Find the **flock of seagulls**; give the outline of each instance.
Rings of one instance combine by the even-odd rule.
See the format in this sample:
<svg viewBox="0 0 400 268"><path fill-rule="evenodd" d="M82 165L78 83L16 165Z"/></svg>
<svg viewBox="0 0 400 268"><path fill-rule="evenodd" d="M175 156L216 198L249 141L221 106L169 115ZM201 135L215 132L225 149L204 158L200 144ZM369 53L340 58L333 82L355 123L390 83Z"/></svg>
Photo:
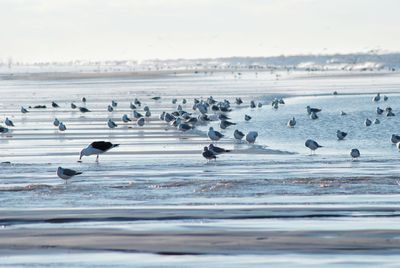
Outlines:
<svg viewBox="0 0 400 268"><path fill-rule="evenodd" d="M305 146L310 149L312 154L319 148L324 147L313 140L309 139L305 142ZM313 108L307 105L306 109L311 119L316 119L318 118L317 114L323 110L319 108ZM387 107L384 109L377 107L376 111L377 115L382 115L385 111L387 117L391 117L395 115L391 107ZM392 144L396 144L396 146L400 151L400 135L393 134L391 137ZM373 121L368 118L365 118L364 125L368 127L374 124L380 124L380 120L377 118ZM350 152L350 156L351 156L353 160L360 157L360 152L357 148L353 148ZM339 140L344 140L348 133L338 130L336 134L338 139ZM287 122L288 127L295 127L296 122L294 117ZM378 102L382 99L380 93L377 93L372 99L373 102ZM387 101L389 96L383 95L383 101ZM343 111L340 112L342 116L348 115ZM337 95L337 92L335 90L334 95Z"/></svg>
<svg viewBox="0 0 400 268"><path fill-rule="evenodd" d="M229 113L233 108L229 100L218 101L211 96L206 99L193 99L192 111L185 111L182 105L187 104L188 100L184 99L179 104L176 98L172 99L172 104L178 104L175 110L168 112L164 111L159 115L159 119L169 127L173 127L182 132L185 132L193 129L200 125L205 125L209 123L218 121L220 129L226 129L235 126L237 123L230 121ZM207 135L212 144L203 148L202 156L209 161L218 159L216 157L231 151L217 146L215 144L226 136L211 126L208 130ZM130 102L129 107L132 111L132 118L127 114L123 114L121 119L123 123L127 123L136 122L137 126L141 127L145 125L147 120L152 114L148 105L143 107L143 114L137 110L143 105L140 100L135 98L133 102ZM86 147L81 150L78 162L82 162L82 157L87 156L96 155L96 162L99 162L99 156L120 145L106 141L94 141ZM237 142L246 142L249 144L254 144L258 136L258 131L250 131L246 134L236 128L233 133L233 139ZM57 172L58 177L66 181L75 176L82 174L82 172L58 167ZM86 106L87 98L82 98L82 106L78 106L73 101L71 104L71 109L78 109L82 113L92 112ZM307 113L312 120L318 119L318 115L323 109L306 106ZM311 139L306 139L305 146L311 150L311 154L323 146ZM15 127L14 123L7 117L4 122L6 127L0 126L0 133L5 133L9 132L8 127ZM58 130L62 132L67 130L66 124L55 117L53 124ZM379 116L385 112L388 117L395 115L391 107L384 109L377 107L376 112ZM286 104L282 98L275 98L270 105L275 109L279 109L279 105ZM107 112L113 112L119 104L114 99L107 107ZM400 135L393 134L391 138L392 143L395 143L400 151ZM344 140L348 133L337 129L336 135L338 140ZM354 159L360 157L360 151L355 148L350 150L350 156ZM253 109L263 107L262 103L251 100L249 106ZM107 126L111 129L117 128L119 125L110 118L107 122ZM287 123L288 128L294 128L297 124L296 120L293 116ZM380 124L377 118L373 122L368 118L365 119L365 125ZM241 98L236 98L234 103L238 106L244 103ZM381 98L379 93L373 97L373 102L379 102ZM243 121L249 121L253 118L245 113ZM21 107L21 113L25 114L30 112L27 108ZM54 108L61 107L54 101L50 104ZM157 96L150 99L157 101L162 97ZM43 105L39 105L32 108L47 108ZM388 96L383 96L384 101L388 100ZM346 113L342 111L341 114L343 117Z"/></svg>

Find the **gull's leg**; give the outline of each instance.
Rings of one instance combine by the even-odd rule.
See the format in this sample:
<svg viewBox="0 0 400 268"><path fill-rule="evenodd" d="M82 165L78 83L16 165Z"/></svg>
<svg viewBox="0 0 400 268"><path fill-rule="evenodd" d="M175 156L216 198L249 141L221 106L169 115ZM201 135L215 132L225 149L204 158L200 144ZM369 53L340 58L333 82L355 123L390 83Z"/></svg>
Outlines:
<svg viewBox="0 0 400 268"><path fill-rule="evenodd" d="M97 155L96 159L96 163L100 162L99 161L99 155Z"/></svg>

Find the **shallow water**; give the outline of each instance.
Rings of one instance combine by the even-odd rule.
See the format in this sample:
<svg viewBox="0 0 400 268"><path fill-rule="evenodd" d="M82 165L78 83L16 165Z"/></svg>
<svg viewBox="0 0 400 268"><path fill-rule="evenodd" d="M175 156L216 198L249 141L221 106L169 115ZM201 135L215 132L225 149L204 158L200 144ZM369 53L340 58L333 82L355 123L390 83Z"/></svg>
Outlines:
<svg viewBox="0 0 400 268"><path fill-rule="evenodd" d="M236 79L229 73L211 75L181 76L139 80L127 79L103 79L43 81L0 81L0 114L11 118L17 126L11 133L0 136L0 160L12 162L0 164L0 208L7 210L20 209L77 208L122 208L178 205L183 206L245 206L250 209L256 205L312 206L323 205L335 207L335 218L312 219L307 215L288 221L278 219L234 220L228 216L217 221L204 219L204 222L168 221L108 223L74 223L81 228L89 228L93 225L135 230L169 229L178 231L183 227L195 230L198 223L204 228L279 230L320 229L337 230L367 228L398 229L395 222L398 217L378 218L379 210L358 219L354 214L344 217L341 208L372 205L382 207L399 205L400 183L398 159L400 155L397 149L390 141L391 134L400 132L400 95L397 86L400 81L400 75L331 75L323 73L315 77L304 74L283 74L280 81L270 74L245 73L242 79ZM172 95L190 100L183 108L191 112L193 96L205 98L210 95L217 99L243 97L245 104L228 114L238 125L222 131L228 138L217 144L226 148L233 149L234 153L220 156L216 162L208 163L201 156L202 147L210 143L205 135L209 126L218 126L214 122L189 133L181 134L159 121L158 114L165 110L170 111L176 107L171 101ZM123 113L130 113L129 104L136 96L150 107L153 115L143 128L122 123L120 119ZM108 140L122 145L108 154L100 156L100 164L95 164L94 157L84 158L83 163L77 163L80 149L95 140ZM235 127L244 132L258 130L259 136L255 146L234 142L231 137ZM73 168L85 172L66 185L54 175L58 166ZM318 265L323 255L301 255L294 263L288 262L281 265ZM83 95L88 99L87 107L93 111L84 115L70 109L69 104L73 100L78 106ZM364 265L365 261L353 262L349 260L362 260L362 256L351 255L327 264L331 267L345 263L355 266ZM310 137L324 146L313 157L303 143ZM45 103L49 108L22 115L19 111L21 104L25 107ZM306 105L323 108L319 119L311 121L306 112ZM41 266L33 256L8 257L9 265L17 264L21 259ZM383 108L390 106L398 116L388 118L375 112L377 106ZM52 126L55 116L66 123L67 131L61 134ZM202 263L211 260L227 264L234 256L214 256L209 259L200 257ZM279 256L273 260L269 256L267 261L261 257L254 258L261 262L252 263L255 267L282 261ZM70 263L61 256L47 262L81 266L99 263ZM376 103L370 100L377 91L387 94L389 101ZM286 103L275 110L269 104L272 99L283 95ZM168 263L172 258L159 256L167 267L179 266L185 257L174 257L179 263ZM352 161L349 154L351 148L358 148L362 154L359 160ZM110 131L106 125L108 118L114 118L121 126ZM106 108L113 98L120 103L113 113L107 112ZM348 132L348 136L342 142L336 139L336 129ZM248 104L251 99L264 103L262 108L249 109ZM378 253L375 260L381 264L393 265L394 260L381 258ZM372 120L380 118L380 125L363 126L367 117ZM298 122L294 129L287 128L286 123L293 115ZM62 108L51 109L51 100L57 101ZM47 224L27 225L34 228L50 228ZM25 228L24 222L5 228ZM125 254L114 253L113 259L126 258ZM250 122L244 122L244 113L253 117ZM149 98L158 95L162 96L161 101L154 101ZM142 263L143 267L155 265L155 263ZM332 96L332 90L337 90L340 95ZM241 261L245 263L249 257L242 256ZM347 116L339 116L342 110L346 112ZM199 261L193 256L193 266ZM264 148L275 150L273 155ZM133 260L140 256L127 256ZM66 227L57 223L56 228Z"/></svg>

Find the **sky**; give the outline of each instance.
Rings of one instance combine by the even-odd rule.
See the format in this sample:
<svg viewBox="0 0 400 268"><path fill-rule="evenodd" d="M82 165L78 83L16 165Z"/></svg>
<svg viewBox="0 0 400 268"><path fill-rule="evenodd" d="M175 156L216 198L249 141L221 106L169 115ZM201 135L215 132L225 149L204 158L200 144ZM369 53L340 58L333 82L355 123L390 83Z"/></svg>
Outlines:
<svg viewBox="0 0 400 268"><path fill-rule="evenodd" d="M395 0L0 0L0 60L10 58L16 61L32 62L41 61L99 60L196 58L243 56L265 56L307 54L321 54L363 52L373 49L381 49L387 51L400 51L400 0Z"/></svg>

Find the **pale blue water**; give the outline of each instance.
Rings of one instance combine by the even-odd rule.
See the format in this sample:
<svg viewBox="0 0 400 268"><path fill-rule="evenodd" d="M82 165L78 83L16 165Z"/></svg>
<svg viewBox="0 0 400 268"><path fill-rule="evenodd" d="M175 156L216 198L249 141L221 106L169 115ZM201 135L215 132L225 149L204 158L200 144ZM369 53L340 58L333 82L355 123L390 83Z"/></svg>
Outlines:
<svg viewBox="0 0 400 268"><path fill-rule="evenodd" d="M351 207L355 205L400 206L400 168L398 164L400 153L390 141L391 133L400 134L400 95L397 89L400 76L311 78L307 79L288 76L279 82L269 75L245 75L242 80L233 79L229 73L211 76L187 77L173 77L150 80L116 80L112 79L79 81L0 81L1 116L11 116L17 126L11 136L0 136L0 160L12 163L0 165L0 209L72 208L92 207L97 208L182 205L187 206L245 205L251 207L255 205L322 205ZM256 146L296 153L291 155L283 154L272 155L240 153L223 155L214 163L207 163L201 156L202 147L210 143L201 132L184 137L172 130L164 131L165 126L156 119L161 111L175 109L169 100L176 95L179 99L186 98L190 101L184 108L191 111L191 98L213 96L217 99L243 97L247 105L252 98L265 104L262 108L239 107L229 114L242 132L253 130L260 132ZM284 267L322 265L336 267L350 263L353 267L366 266L363 256L343 257L337 261L326 261L322 255L300 255L291 263L288 256L262 257L241 256L236 264L235 256L191 257L158 257L149 263L140 263L146 267L157 267L156 259L165 263L165 267L195 267L199 262L206 266L211 260L227 267L243 267L252 260L254 268L279 263ZM151 107L154 118L144 129L122 127L114 130L107 129L105 123L109 117L119 120L123 113L128 113L129 101L137 96ZM77 267L99 265L91 255L93 261L73 262L66 256L56 254L45 262L29 255L3 259L4 265L15 266L26 262L32 265ZM106 138L122 146L109 154L100 157L100 164L95 164L93 157L84 159L82 165L76 162L80 149L92 141ZM249 222L235 221L229 218L209 222L205 228L213 229L220 225L226 228L264 228L271 225L267 219ZM371 215L366 219L346 221L347 229L373 227L366 222L372 222L385 229L397 228L394 220L381 220ZM312 224L315 228L330 229L335 225L330 219L313 222L306 217L285 224L285 230L296 230ZM184 219L177 222L125 223L130 229L152 228L178 230L188 222ZM67 186L54 175L59 165L84 171L84 175L75 178ZM20 105L49 104L49 100L57 100L63 107L59 110L49 109L24 115L19 114ZM88 98L88 107L94 111L82 117L79 113L70 111L69 102L74 100L77 104L83 95ZM324 146L313 157L303 143L310 137ZM377 254L367 264L393 265L399 260L392 256L387 259ZM250 147L227 139L220 142L220 146L238 151ZM109 252L114 260L120 260L123 267L125 258L131 261L143 260L139 256ZM51 124L55 116L66 122L68 130L60 135ZM322 108L319 120L311 120L306 112L306 105ZM378 116L375 111L377 106L394 108L395 117ZM386 92L390 100L374 103L370 100L376 91ZM283 96L286 103L275 110L268 104L275 97ZM112 115L105 110L112 98L120 102L116 110ZM349 153L351 148L358 148L362 154L358 161L352 161ZM373 120L378 117L382 124L366 127L363 122L367 117ZM345 140L337 141L336 129L349 132ZM297 121L296 128L288 129L286 123L293 115ZM159 94L164 98L158 103L149 99ZM244 113L254 117L250 122L244 122ZM223 132L231 138L235 126ZM339 96L331 95L332 90L339 90ZM204 134L209 126L198 127ZM6 228L24 228L23 224ZM339 116L342 109L349 115ZM36 228L49 228L39 223ZM105 226L109 224L99 222L97 226Z"/></svg>

